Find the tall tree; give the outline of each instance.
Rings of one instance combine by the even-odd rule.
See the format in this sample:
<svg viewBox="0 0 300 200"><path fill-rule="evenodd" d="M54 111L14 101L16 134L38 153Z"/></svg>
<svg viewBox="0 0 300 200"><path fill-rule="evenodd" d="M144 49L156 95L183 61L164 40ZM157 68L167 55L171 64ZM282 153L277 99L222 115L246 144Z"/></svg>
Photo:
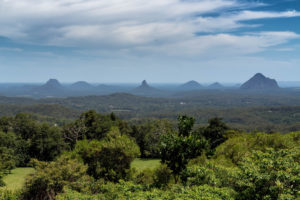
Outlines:
<svg viewBox="0 0 300 200"><path fill-rule="evenodd" d="M177 118L179 119L178 124L179 133L173 133L162 136L161 149L161 157L162 163L165 163L171 169L174 176L175 182L177 182L179 176L182 171L186 169L187 164L189 160L198 156L207 148L207 141L203 138L196 134L192 134L192 130L194 122L193 118L185 116L181 116Z"/></svg>

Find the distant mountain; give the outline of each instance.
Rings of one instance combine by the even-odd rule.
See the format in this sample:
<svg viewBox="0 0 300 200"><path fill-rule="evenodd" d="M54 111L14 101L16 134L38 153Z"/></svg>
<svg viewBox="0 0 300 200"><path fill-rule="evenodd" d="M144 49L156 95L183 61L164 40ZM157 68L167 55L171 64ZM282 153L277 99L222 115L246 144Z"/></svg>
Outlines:
<svg viewBox="0 0 300 200"><path fill-rule="evenodd" d="M149 86L147 82L145 81L147 80L143 80L141 84L141 85L134 89L132 91L133 94L142 95L148 96L159 94L163 93L162 92L162 91L153 87Z"/></svg>
<svg viewBox="0 0 300 200"><path fill-rule="evenodd" d="M36 87L31 91L32 95L38 97L43 97L52 96L50 97L59 96L64 96L66 95L66 91L64 87L62 86L58 80L54 79L49 79L44 85Z"/></svg>
<svg viewBox="0 0 300 200"><path fill-rule="evenodd" d="M218 82L216 82L208 86L208 88L213 89L220 89L224 88L224 86Z"/></svg>
<svg viewBox="0 0 300 200"><path fill-rule="evenodd" d="M63 89L63 87L57 79L49 79L45 84L40 87L40 89L47 90L45 91L49 90L47 91L59 90Z"/></svg>
<svg viewBox="0 0 300 200"><path fill-rule="evenodd" d="M182 90L194 90L201 89L203 86L199 83L196 81L192 80L192 81L187 82L179 86L179 89Z"/></svg>
<svg viewBox="0 0 300 200"><path fill-rule="evenodd" d="M134 91L139 92L146 92L150 91L157 90L157 89L150 86L148 84L146 81L147 80L143 80L141 84L141 85L134 89Z"/></svg>
<svg viewBox="0 0 300 200"><path fill-rule="evenodd" d="M94 89L94 86L84 81L79 81L77 82L76 82L69 87L73 90L89 90Z"/></svg>
<svg viewBox="0 0 300 200"><path fill-rule="evenodd" d="M279 89L279 87L275 79L271 79L266 77L262 74L260 73L258 73L253 76L253 77L243 84L241 85L240 89L261 90L268 90Z"/></svg>

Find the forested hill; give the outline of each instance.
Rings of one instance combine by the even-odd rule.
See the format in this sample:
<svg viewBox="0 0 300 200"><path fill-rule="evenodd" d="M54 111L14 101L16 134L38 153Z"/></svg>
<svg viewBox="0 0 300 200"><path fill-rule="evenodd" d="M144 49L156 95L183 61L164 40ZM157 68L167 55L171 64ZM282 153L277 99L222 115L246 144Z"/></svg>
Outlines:
<svg viewBox="0 0 300 200"><path fill-rule="evenodd" d="M114 112L123 119L132 120L139 120L147 118L167 118L173 120L180 114L187 114L196 118L196 122L200 124L205 124L207 120L213 117L221 117L229 124L233 127L245 130L260 130L269 132L276 131L288 132L289 131L300 130L300 96L296 95L286 94L240 93L219 91L202 91L196 96L189 96L178 98L156 98L136 96L124 93L120 93L104 96L94 96L63 98L47 98L38 100L27 98L5 97L0 97L0 116L10 115L14 115L20 112L32 113L39 119L56 123L62 123L67 120L76 118L80 112L93 109L101 113L109 113Z"/></svg>

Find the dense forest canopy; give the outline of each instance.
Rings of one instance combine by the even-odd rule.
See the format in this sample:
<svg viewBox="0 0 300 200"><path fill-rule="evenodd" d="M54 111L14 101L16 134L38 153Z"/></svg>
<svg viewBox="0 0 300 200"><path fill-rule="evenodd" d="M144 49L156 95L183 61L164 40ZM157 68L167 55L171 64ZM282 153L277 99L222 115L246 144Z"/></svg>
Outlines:
<svg viewBox="0 0 300 200"><path fill-rule="evenodd" d="M21 113L14 116L7 116L0 118L0 184L5 184L2 180L13 168L33 166L36 171L27 177L25 184L22 189L17 192L13 192L0 188L0 195L1 199L97 199L175 199L235 199L239 200L254 199L296 199L300 197L300 132L280 133L248 133L233 129L220 118L211 118L205 126L195 126L195 118L184 115L177 116L177 126L168 120L153 120L130 122L121 119L113 113L103 114L90 110L67 122L63 125L53 125L37 120L33 115ZM153 158L160 159L160 165L153 169L138 170L130 165L137 157L146 159Z"/></svg>
<svg viewBox="0 0 300 200"><path fill-rule="evenodd" d="M119 93L106 96L94 96L62 98L53 98L38 99L10 97L0 97L0 116L12 116L22 112L31 113L34 117L40 121L63 125L69 121L76 118L83 112L92 109L102 113L108 114L112 112L117 114L121 118L130 121L138 121L150 118L169 119L175 124L178 115L186 115L193 116L196 120L196 125L205 125L210 118L219 117L232 127L246 131L283 132L287 132L300 130L300 96L296 93L276 92L278 93L217 91L198 91L191 96L167 98L159 98L135 96L130 94Z"/></svg>

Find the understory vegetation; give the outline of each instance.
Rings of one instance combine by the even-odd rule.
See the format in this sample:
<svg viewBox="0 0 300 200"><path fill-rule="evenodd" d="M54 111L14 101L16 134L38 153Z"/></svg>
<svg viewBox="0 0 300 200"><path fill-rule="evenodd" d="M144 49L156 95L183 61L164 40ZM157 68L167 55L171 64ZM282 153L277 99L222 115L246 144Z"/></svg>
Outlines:
<svg viewBox="0 0 300 200"><path fill-rule="evenodd" d="M66 200L75 199L79 200L146 199L160 199L171 200L175 199L226 200L298 200L300 196L300 132L279 133L245 132L232 128L220 118L211 118L206 125L196 127L194 118L186 115L178 116L176 126L168 120L153 120L130 122L122 120L113 113L104 115L91 110L81 114L78 118L68 121L63 124L51 124L38 121L31 115L20 113L12 117L1 117L0 122L0 186L0 199L9 200ZM32 167L22 187L15 190L6 187L3 178L12 173L16 167Z"/></svg>

